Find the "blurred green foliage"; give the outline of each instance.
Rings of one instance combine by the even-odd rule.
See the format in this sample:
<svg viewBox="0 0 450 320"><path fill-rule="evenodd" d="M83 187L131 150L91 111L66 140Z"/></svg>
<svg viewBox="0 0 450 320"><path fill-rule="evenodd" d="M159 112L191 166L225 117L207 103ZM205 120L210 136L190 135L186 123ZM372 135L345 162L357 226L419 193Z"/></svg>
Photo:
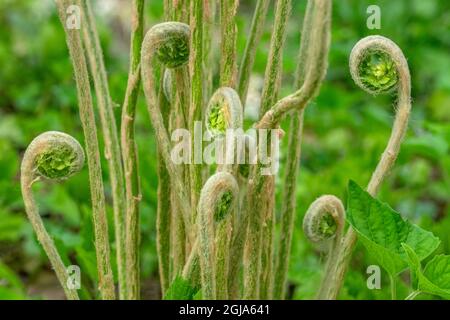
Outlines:
<svg viewBox="0 0 450 320"><path fill-rule="evenodd" d="M289 277L291 299L313 298L320 280L324 257L307 242L301 230L301 220L309 204L321 194L334 194L344 199L347 182L352 179L362 186L367 183L390 134L395 96L372 97L362 92L353 84L348 69L348 56L353 45L362 37L372 34L380 34L392 39L402 48L410 66L412 77L413 110L409 130L396 166L384 184L379 197L413 222L433 232L443 241L437 252L450 254L450 156L450 2L443 0L335 0L333 11L332 43L327 77L319 95L306 111L301 170L298 182L298 206ZM38 286L43 275L51 272L48 262L26 219L19 188L19 166L24 149L35 136L47 130L61 130L73 135L83 144L82 132L77 112L76 90L64 37L53 1L3 0L0 4L0 148L0 299L29 298L51 298L52 294L43 294L33 288ZM41 184L36 189L42 215L66 263L79 264L82 270L83 298L93 298L96 277L87 168L63 184ZM138 103L137 132L143 199L141 206L142 247L141 271L144 284L144 297L156 298L157 272L155 236L156 188L156 150L151 127L142 97ZM118 120L127 80L129 19L124 3L97 0L95 5L112 97L117 106L115 111ZM369 290L366 286L366 267L374 263L359 245L355 252L340 299L389 299L388 276L383 273L382 290ZM283 95L291 92L300 36L300 29L306 1L293 1L292 18L289 25L283 64ZM267 59L273 16L272 3L262 42L257 52L254 73L262 78ZM243 51L255 1L241 1L238 23L239 33L238 46L239 54ZM370 30L366 27L367 7L373 3L381 7L381 30ZM147 27L162 20L162 1L149 1L146 10ZM408 278L406 274L398 289L400 298L408 293ZM283 182L281 169L277 185L279 201ZM106 184L107 200L111 200L110 186ZM289 152L284 143L282 157ZM110 223L110 238L115 237ZM104 169L104 178L108 181L108 173ZM53 286L60 291L56 280ZM287 121L282 128L288 129Z"/></svg>

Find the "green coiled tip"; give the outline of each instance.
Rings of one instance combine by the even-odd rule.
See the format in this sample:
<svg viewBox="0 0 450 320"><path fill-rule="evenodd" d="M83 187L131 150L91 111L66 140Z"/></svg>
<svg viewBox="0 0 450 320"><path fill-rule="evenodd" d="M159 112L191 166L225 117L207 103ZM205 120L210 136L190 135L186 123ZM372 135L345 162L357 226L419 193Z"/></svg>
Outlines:
<svg viewBox="0 0 450 320"><path fill-rule="evenodd" d="M44 178L52 180L65 180L81 170L84 164L85 158L83 150L81 146L76 139L64 133L55 131L50 131L41 134L32 141L27 149L24 159L30 156L33 158L35 169L38 175Z"/></svg>
<svg viewBox="0 0 450 320"><path fill-rule="evenodd" d="M231 209L233 204L233 193L230 191L228 191L223 193L220 199L217 204L217 206L214 215L214 220L217 222L221 221L223 218L227 216Z"/></svg>
<svg viewBox="0 0 450 320"><path fill-rule="evenodd" d="M334 237L342 232L345 221L345 210L341 201L337 197L330 195L324 195L315 200L308 209L303 220L303 229L306 236L311 242L319 245L325 243L329 240L334 238Z"/></svg>
<svg viewBox="0 0 450 320"><path fill-rule="evenodd" d="M359 67L359 76L363 84L372 92L387 92L394 88L398 81L398 76L394 61L390 57L387 53L380 51L375 51L367 54L362 61Z"/></svg>
<svg viewBox="0 0 450 320"><path fill-rule="evenodd" d="M219 222L229 215L233 210L237 202L239 187L233 175L225 171L221 171L214 174L208 179L202 189L199 201L199 208L200 212L210 212L215 222Z"/></svg>
<svg viewBox="0 0 450 320"><path fill-rule="evenodd" d="M233 129L242 128L243 122L243 115L242 106L238 94L234 89L227 87L220 88L214 93L209 102L206 110L205 125L208 131L213 137L222 136L225 134L227 129Z"/></svg>
<svg viewBox="0 0 450 320"><path fill-rule="evenodd" d="M350 55L350 71L353 79L357 85L367 92L374 95L382 93L387 93L396 88L400 80L399 72L401 67L406 64L405 59L401 50L394 42L387 38L380 36L369 36L360 40L354 47Z"/></svg>
<svg viewBox="0 0 450 320"><path fill-rule="evenodd" d="M189 47L190 29L188 25L180 22L165 22L155 25L150 29L149 34L151 37L151 44L155 50L155 53L159 61L168 68L176 68L184 65L188 62L190 49Z"/></svg>

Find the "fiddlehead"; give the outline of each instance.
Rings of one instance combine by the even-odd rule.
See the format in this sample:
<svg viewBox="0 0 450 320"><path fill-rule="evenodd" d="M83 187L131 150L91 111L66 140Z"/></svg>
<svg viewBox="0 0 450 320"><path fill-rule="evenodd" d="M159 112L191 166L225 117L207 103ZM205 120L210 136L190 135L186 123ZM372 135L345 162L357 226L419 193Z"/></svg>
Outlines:
<svg viewBox="0 0 450 320"><path fill-rule="evenodd" d="M345 223L345 210L341 201L337 197L330 195L324 195L315 200L308 209L303 220L303 229L305 234L309 241L323 249L330 249L329 245L331 241L338 242L340 241Z"/></svg>
<svg viewBox="0 0 450 320"><path fill-rule="evenodd" d="M236 166L233 165L236 151L234 141L240 137L240 132L236 131L236 129L241 129L243 125L243 109L238 94L234 89L227 87L222 87L215 92L208 103L205 114L205 126L209 134L220 142L221 153L218 156L217 162L219 165L218 170L223 171L235 172ZM228 129L234 129L229 136L227 132Z"/></svg>
<svg viewBox="0 0 450 320"><path fill-rule="evenodd" d="M351 53L349 62L351 75L356 84L364 90L372 94L385 93L397 88L397 99L396 116L389 141L385 150L371 178L367 191L373 195L377 193L382 181L394 163L400 150L401 143L407 128L411 104L411 85L410 74L406 59L401 50L394 42L387 38L380 36L369 36L359 41L354 47Z"/></svg>
<svg viewBox="0 0 450 320"><path fill-rule="evenodd" d="M230 173L224 172L218 172L209 178L202 189L199 200L197 221L199 236L199 257L201 269L201 278L203 297L205 299L216 299L217 297L226 298L227 294L223 294L227 289L230 230L230 219L238 199L238 186L236 180Z"/></svg>
<svg viewBox="0 0 450 320"><path fill-rule="evenodd" d="M335 274L336 261L339 248L341 244L342 240L345 223L345 209L340 199L332 195L324 195L315 200L308 209L304 217L303 224L303 229L307 239L322 251L327 251L327 259L325 271L318 295L318 299L325 299L327 294L330 289L329 284L332 283L332 278Z"/></svg>
<svg viewBox="0 0 450 320"><path fill-rule="evenodd" d="M160 155L166 167L175 191L175 193L181 205L180 208L183 213L183 218L186 228L189 230L191 210L189 198L184 187L184 180L181 170L172 162L170 154L171 150L171 145L168 132L158 103L158 99L155 88L154 70L153 65L155 61L158 61L168 68L178 68L188 63L189 57L189 43L190 35L189 26L183 23L175 22L165 22L153 26L146 34L142 45L141 56L141 66L143 86L149 115L154 128Z"/></svg>
<svg viewBox="0 0 450 320"><path fill-rule="evenodd" d="M53 131L49 131L42 134L35 138L30 144L26 150L21 165L21 186L26 212L39 241L43 247L60 282L68 299L75 300L79 299L76 290L68 288L68 276L65 267L52 239L48 233L40 216L37 204L32 193L32 185L42 179L60 181L67 179L81 170L84 164L85 156L80 144L73 138L65 133Z"/></svg>
<svg viewBox="0 0 450 320"><path fill-rule="evenodd" d="M242 128L243 124L243 112L241 103L238 95L234 89L227 87L222 87L215 92L211 98L206 109L205 122L205 126L210 134L214 137L223 136L225 135L227 129L235 129Z"/></svg>
<svg viewBox="0 0 450 320"><path fill-rule="evenodd" d="M376 195L381 185L397 158L403 138L407 129L411 105L411 82L409 69L406 59L401 50L394 42L387 38L380 36L369 36L360 40L354 47L351 53L349 61L351 75L356 84L364 90L372 94L385 93L397 89L397 99L396 114L390 138L378 164L370 179L367 190L372 196ZM351 227L345 237L339 253L337 264L336 276L330 291L325 298L335 299L341 287L357 237L356 233Z"/></svg>

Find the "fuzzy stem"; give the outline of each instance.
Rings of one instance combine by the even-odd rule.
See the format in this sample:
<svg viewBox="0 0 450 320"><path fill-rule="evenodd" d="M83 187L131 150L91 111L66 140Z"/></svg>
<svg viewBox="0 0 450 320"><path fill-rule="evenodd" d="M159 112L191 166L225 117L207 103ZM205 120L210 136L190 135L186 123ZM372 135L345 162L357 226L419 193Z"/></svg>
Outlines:
<svg viewBox="0 0 450 320"><path fill-rule="evenodd" d="M169 21L173 19L173 7L174 9L173 1L171 0L164 0L163 7L164 5L164 19L165 21Z"/></svg>
<svg viewBox="0 0 450 320"><path fill-rule="evenodd" d="M84 154L82 149L78 142L73 138L65 133L52 131L44 133L34 139L28 147L24 155L21 166L21 188L26 212L38 239L47 255L59 281L65 292L67 299L72 300L79 300L77 290L69 288L69 277L65 266L50 235L48 233L39 213L39 209L32 192L32 184L39 181L43 178L61 180L66 179L81 170L84 164ZM54 156L59 161L63 155L57 153L62 151L71 153L69 166L64 162L68 172L63 175L47 177L41 172L39 172L39 157L45 155L48 157ZM59 167L50 169L59 174Z"/></svg>
<svg viewBox="0 0 450 320"><path fill-rule="evenodd" d="M205 16L204 14L203 35L203 68L204 80L203 78L204 86L203 93L204 101L203 105L206 106L208 98L212 95L213 89L213 78L215 69L214 66L215 65L214 52L215 52L214 47L213 35L215 30L215 18L216 0L204 0L204 8Z"/></svg>
<svg viewBox="0 0 450 320"><path fill-rule="evenodd" d="M261 98L260 117L264 114L276 100L281 82L282 62L283 49L286 37L286 28L291 12L291 0L281 0L276 2L275 21L273 27L274 31L272 35L269 53L269 57L265 72L265 79ZM263 208L264 212L263 215L265 218L263 225L262 261L260 287L260 299L271 298L271 280L273 265L273 237L275 213L274 209L275 193L268 195L270 198L268 205ZM261 177L268 181L264 183L275 185L274 176Z"/></svg>
<svg viewBox="0 0 450 320"><path fill-rule="evenodd" d="M313 57L311 64L307 69L303 83L300 89L293 93L277 101L264 115L256 126L258 128L275 128L288 112L292 110L300 110L304 109L309 101L317 92L320 84L323 80L326 74L327 66L327 61L330 39L331 11L331 0L316 0L314 4L314 10L311 25L308 29L311 34L310 39L319 39L316 41L311 41L308 49L310 57Z"/></svg>
<svg viewBox="0 0 450 320"><path fill-rule="evenodd" d="M102 50L99 39L91 6L90 0L82 0L82 12L84 19L82 24L82 36L83 44L86 50L89 61L89 65L94 84L97 100L103 135L105 157L107 161L110 175L112 194L117 257L119 290L120 299L126 298L126 278L125 219L126 204L124 190L124 178L122 164L122 155L120 151L119 139L116 124L112 103L109 91Z"/></svg>
<svg viewBox="0 0 450 320"><path fill-rule="evenodd" d="M177 266L184 263L184 251L183 251L185 239L183 220L182 216L174 216L172 219L171 215L180 215L177 200L173 193L170 182L170 177L163 159L158 153L158 164L157 169L158 179L157 202L157 248L162 296L164 296L172 278L171 277L170 255L178 249L181 251L181 262L177 259L174 260L174 274L176 275L178 270ZM164 94L164 78L161 78L159 92L159 104L165 127L170 127L171 117L173 115L172 108ZM171 247L171 235L181 240L174 242L173 251ZM174 225L179 227L172 229ZM181 246L177 243L181 242Z"/></svg>
<svg viewBox="0 0 450 320"><path fill-rule="evenodd" d="M189 22L190 10L190 2L192 1L186 0L175 0L177 1L173 1L172 12L173 10L173 18L172 16L173 21L178 21L182 22L187 23Z"/></svg>
<svg viewBox="0 0 450 320"><path fill-rule="evenodd" d="M283 55L283 49L286 37L286 29L291 13L292 0L280 0L276 2L275 21L273 27L274 31L272 35L269 53L269 57L265 72L264 83L261 100L260 117L275 103L281 82L282 61Z"/></svg>
<svg viewBox="0 0 450 320"><path fill-rule="evenodd" d="M138 158L135 137L135 128L136 106L140 84L140 54L143 35L143 22L144 0L134 0L132 5L131 28L130 63L126 93L122 109L121 136L121 148L124 167L125 179L126 209L125 219L126 233L125 244L126 242L126 265L127 289L125 293L127 299L139 299L139 244L140 240L139 215L139 204L141 200L140 184L138 172ZM121 299L125 298L121 294Z"/></svg>
<svg viewBox="0 0 450 320"><path fill-rule="evenodd" d="M239 2L238 0L220 0L220 14L221 36L221 51L220 74L220 85L223 86L235 88L236 86L237 67L236 52L237 32L236 19L236 15Z"/></svg>
<svg viewBox="0 0 450 320"><path fill-rule="evenodd" d="M277 257L275 271L273 279L273 295L274 299L281 299L285 298L285 291L289 264L293 230L295 218L297 182L301 156L301 147L303 128L304 109L294 113L291 117L288 142L288 150L292 150L287 160L284 182L285 190L284 188L281 216L281 232L279 240ZM301 35L301 40L296 73L295 86L296 90L300 88L305 78L305 74L310 64L310 48L309 44L311 35L312 20L314 15L314 1L309 0L307 4Z"/></svg>
<svg viewBox="0 0 450 320"><path fill-rule="evenodd" d="M155 57L157 51L165 49L164 45L181 45L180 40L187 46L189 35L189 27L184 24L176 22L167 22L156 25L148 31L144 39L141 54L141 61L142 79L144 91L146 98L148 112L154 128L160 154L166 166L175 194L181 205L179 209L183 212L183 218L187 229L191 231L190 225L192 224L189 218L192 213L189 199L184 188L184 178L179 167L172 162L171 155L171 144L161 111L159 108L155 91L155 84L153 72L153 65ZM173 59L169 56L164 56L165 52L159 52L166 63L175 68L181 66L187 62L187 58L184 53L180 53ZM192 239L189 240L192 244Z"/></svg>
<svg viewBox="0 0 450 320"><path fill-rule="evenodd" d="M110 252L108 230L102 174L97 134L88 74L87 66L82 47L79 31L75 29L68 29L66 24L67 16L66 10L72 3L66 0L57 0L58 11L60 19L65 31L67 44L72 62L75 76L80 112L79 112L84 134L87 153L92 206L96 253L99 284L98 284L101 295L103 299L115 299L115 295L114 280L110 260Z"/></svg>
<svg viewBox="0 0 450 320"><path fill-rule="evenodd" d="M247 40L241 64L240 65L239 73L238 92L245 109L245 104L247 96L248 89L250 77L251 72L253 68L257 47L260 41L264 27L270 0L258 0L256 6L254 13L250 30L250 34Z"/></svg>
<svg viewBox="0 0 450 320"><path fill-rule="evenodd" d="M215 240L216 250L215 256L216 274L216 295L217 299L221 300L225 300L229 298L228 288L229 274L230 252L231 228L232 218L232 214L230 214L217 224Z"/></svg>
<svg viewBox="0 0 450 320"><path fill-rule="evenodd" d="M350 61L350 65L352 76L356 83L365 90L368 90L361 81L358 74L359 63L366 54L370 54L370 50L382 51L389 55L395 64L398 76L397 90L398 100L396 108L396 115L390 137L386 147L376 168L372 175L367 188L368 193L375 197L380 187L393 165L400 151L400 147L408 126L409 115L411 108L411 83L410 74L407 62L400 48L393 42L385 37L377 36L369 36L359 41L352 50ZM335 279L332 286L328 299L336 299L343 282L351 257L352 252L357 240L357 233L351 228L349 228L339 253Z"/></svg>
<svg viewBox="0 0 450 320"><path fill-rule="evenodd" d="M157 197L158 201L157 206L157 214L156 223L158 264L162 295L164 296L167 289L170 283L170 256L171 250L170 246L171 240L171 221L178 221L171 218L171 212L173 212L172 204L170 200L171 196L171 190L170 179L165 164L158 154L158 166L157 170L158 174L158 186ZM182 225L182 219L181 217L180 221Z"/></svg>
<svg viewBox="0 0 450 320"><path fill-rule="evenodd" d="M281 231L279 240L276 264L273 280L273 298L277 300L285 298L285 290L288 271L291 247L295 216L296 202L296 194L297 178L299 169L301 150L301 143L303 123L303 112L301 111L292 115L290 126L290 130L288 146L288 150L291 150L291 155L287 160L284 184L283 203L281 213Z"/></svg>
<svg viewBox="0 0 450 320"><path fill-rule="evenodd" d="M191 81L190 107L189 110L189 128L191 133L194 134L195 122L202 120L203 102L203 48L204 14L203 1L191 1L191 15L190 19L191 37L190 45L191 51L189 65ZM190 177L191 214L190 219L195 222L197 211L196 209L203 183L202 176L202 163L198 164L194 162L195 143L193 138L192 145L192 152L191 156L192 162L189 167ZM187 232L193 232L189 228Z"/></svg>
<svg viewBox="0 0 450 320"><path fill-rule="evenodd" d="M261 167L259 164L251 166L250 180L248 186L248 205L246 215L248 215L248 224L247 239L245 248L244 271L244 299L258 299L260 294L260 286L261 262L263 227L263 223L265 223L267 217L264 216L264 212L271 202L270 198L274 191L273 189L274 185L270 183L274 179L264 179L260 173Z"/></svg>

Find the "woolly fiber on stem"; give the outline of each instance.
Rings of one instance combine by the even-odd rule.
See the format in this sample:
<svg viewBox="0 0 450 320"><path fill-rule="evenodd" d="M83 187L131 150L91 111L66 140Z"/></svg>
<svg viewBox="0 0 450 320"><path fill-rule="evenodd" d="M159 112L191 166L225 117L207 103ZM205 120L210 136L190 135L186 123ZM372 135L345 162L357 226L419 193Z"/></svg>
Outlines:
<svg viewBox="0 0 450 320"><path fill-rule="evenodd" d="M220 49L221 53L220 70L220 85L223 86L236 88L237 66L236 48L237 38L236 13L239 4L239 0L220 0L220 22L221 38Z"/></svg>
<svg viewBox="0 0 450 320"><path fill-rule="evenodd" d="M291 13L291 0L281 0L276 2L275 18L269 52L269 58L266 67L260 109L260 117L264 114L277 99L279 88L281 83L283 50L286 37L286 29ZM270 203L262 209L266 211L262 214L265 219L263 223L262 248L262 257L260 288L260 299L270 298L272 294L271 283L273 256L273 238L275 219L275 209L274 211L275 193L268 195ZM260 178L266 180L265 183L275 185L275 177L271 175ZM269 150L269 154L273 151Z"/></svg>
<svg viewBox="0 0 450 320"><path fill-rule="evenodd" d="M270 0L258 0L256 6L253 16L250 30L250 34L247 40L245 48L239 70L238 92L245 109L245 104L247 96L250 77L251 72L253 68L257 47L260 41L264 27L265 23Z"/></svg>
<svg viewBox="0 0 450 320"><path fill-rule="evenodd" d="M57 0L58 14L65 31L67 44L72 62L77 87L77 91L79 106L79 112L85 138L87 158L88 165L92 206L96 254L97 259L98 281L99 290L103 299L115 299L115 292L114 281L110 259L110 251L105 201L99 150L91 92L90 89L87 65L82 47L81 38L78 29L68 29L66 23L67 17L66 10L73 2L65 0Z"/></svg>
<svg viewBox="0 0 450 320"><path fill-rule="evenodd" d="M189 116L189 128L191 133L194 133L195 121L202 121L203 101L203 48L204 14L203 1L191 1L191 8L190 23L191 33L190 44L191 52L189 59L189 66L191 81ZM197 212L196 209L203 183L202 174L202 164L196 164L191 154L192 161L189 167L190 181L191 211L190 220L195 221ZM192 140L192 148L194 154L195 152L195 144ZM186 232L190 233L192 230L188 227Z"/></svg>
<svg viewBox="0 0 450 320"><path fill-rule="evenodd" d="M142 198L140 188L140 184L138 170L138 157L135 139L135 128L136 106L140 84L140 55L143 36L143 24L144 0L133 0L132 4L131 23L130 60L129 72L125 97L122 109L121 134L121 148L123 161L125 180L126 210L125 218L126 234L125 238L126 250L126 268L127 288L125 295L127 299L139 299L140 292L140 269L139 250L140 238L139 215L139 204Z"/></svg>
<svg viewBox="0 0 450 320"><path fill-rule="evenodd" d="M277 101L264 115L256 126L258 128L272 128L276 127L286 114L293 110L301 110L305 108L309 100L317 93L318 85L325 78L328 63L327 62L330 40L331 8L331 0L316 0L314 6L314 10L311 27L307 29L311 31L311 38L318 41L310 41L309 55L314 58L308 68L301 88L295 92Z"/></svg>
<svg viewBox="0 0 450 320"><path fill-rule="evenodd" d="M124 178L122 164L122 156L120 149L119 140L112 102L109 91L108 82L104 63L103 54L91 6L91 1L87 0L82 0L82 18L84 19L81 24L83 44L85 48L94 85L102 130L105 150L104 154L107 161L111 183L116 244L116 254L118 270L119 294L121 299L125 298L126 294L126 274L125 223L125 214L126 208L124 188Z"/></svg>
<svg viewBox="0 0 450 320"><path fill-rule="evenodd" d="M294 227L296 203L297 178L300 164L302 135L303 131L303 127L304 109L293 113L291 117L288 136L288 150L290 150L290 155L287 159L284 181L284 186L280 226L281 231L278 244L278 249L273 278L273 299L282 299L285 297L286 283L289 264L293 231ZM311 64L311 51L310 41L312 34L312 23L315 13L313 0L308 0L303 23L298 61L295 79L295 88L299 89L304 81L306 72Z"/></svg>

